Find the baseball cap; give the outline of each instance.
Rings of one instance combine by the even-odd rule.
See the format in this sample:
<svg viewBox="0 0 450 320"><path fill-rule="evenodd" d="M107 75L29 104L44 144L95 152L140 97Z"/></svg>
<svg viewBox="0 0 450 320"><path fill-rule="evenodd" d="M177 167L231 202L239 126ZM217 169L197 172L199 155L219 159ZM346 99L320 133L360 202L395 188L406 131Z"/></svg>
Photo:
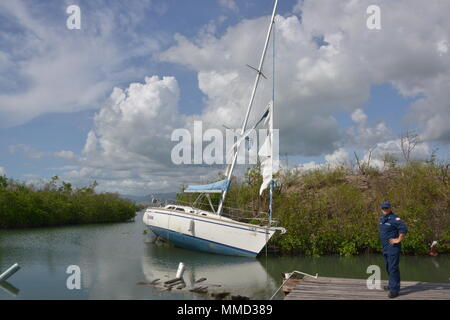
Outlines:
<svg viewBox="0 0 450 320"><path fill-rule="evenodd" d="M385 201L381 203L381 208L391 208L391 205L389 201Z"/></svg>

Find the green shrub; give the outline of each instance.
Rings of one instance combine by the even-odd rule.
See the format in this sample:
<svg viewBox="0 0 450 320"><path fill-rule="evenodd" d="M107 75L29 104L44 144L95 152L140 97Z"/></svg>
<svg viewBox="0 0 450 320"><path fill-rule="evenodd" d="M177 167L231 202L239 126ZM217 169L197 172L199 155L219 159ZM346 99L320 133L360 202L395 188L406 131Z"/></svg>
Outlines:
<svg viewBox="0 0 450 320"><path fill-rule="evenodd" d="M385 171L369 168L362 174L345 167L331 168L322 168L306 172L296 170L282 171L278 177L274 195L274 217L288 232L284 235L275 235L271 242L285 252L298 253L315 256L327 254L337 254L348 256L364 252L381 252L378 227L380 214L379 203L389 199L393 205L393 210L408 226L409 232L402 244L402 251L409 254L426 254L433 240L438 240L440 253L450 253L450 193L446 166L434 162L422 163L412 162L405 166L394 165L386 166ZM249 210L248 217L252 217L257 213L268 209L268 191L259 197L259 187L262 181L258 167L248 171L242 182L233 179L225 206ZM180 198L192 203L191 195L180 195ZM214 197L213 201L216 206L219 201L219 197ZM203 209L209 209L209 205L205 204Z"/></svg>
<svg viewBox="0 0 450 320"><path fill-rule="evenodd" d="M49 226L57 226L71 224L115 222L126 221L134 217L137 209L134 203L120 198L117 194L107 193L95 193L96 182L91 187L73 188L70 184L63 182L59 184L58 177L53 177L51 181L42 188L38 188L11 180L0 176L0 229Z"/></svg>

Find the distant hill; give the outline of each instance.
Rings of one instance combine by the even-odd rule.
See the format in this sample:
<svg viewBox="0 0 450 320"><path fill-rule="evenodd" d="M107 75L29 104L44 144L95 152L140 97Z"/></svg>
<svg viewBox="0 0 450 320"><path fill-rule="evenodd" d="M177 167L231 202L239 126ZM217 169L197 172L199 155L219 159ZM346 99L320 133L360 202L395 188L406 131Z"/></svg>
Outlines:
<svg viewBox="0 0 450 320"><path fill-rule="evenodd" d="M121 195L122 198L135 202L136 204L147 203L151 203L152 199L156 198L157 199L163 202L167 200L175 200L177 196L177 192L170 192L168 193L158 193L150 194L146 196L123 195Z"/></svg>

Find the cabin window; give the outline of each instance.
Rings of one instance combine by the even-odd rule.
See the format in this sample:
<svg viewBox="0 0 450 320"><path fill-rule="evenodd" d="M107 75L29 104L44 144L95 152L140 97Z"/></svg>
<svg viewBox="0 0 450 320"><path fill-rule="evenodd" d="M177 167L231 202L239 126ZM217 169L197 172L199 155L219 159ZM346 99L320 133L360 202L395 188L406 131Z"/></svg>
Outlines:
<svg viewBox="0 0 450 320"><path fill-rule="evenodd" d="M182 208L176 208L177 211L185 212L186 211Z"/></svg>

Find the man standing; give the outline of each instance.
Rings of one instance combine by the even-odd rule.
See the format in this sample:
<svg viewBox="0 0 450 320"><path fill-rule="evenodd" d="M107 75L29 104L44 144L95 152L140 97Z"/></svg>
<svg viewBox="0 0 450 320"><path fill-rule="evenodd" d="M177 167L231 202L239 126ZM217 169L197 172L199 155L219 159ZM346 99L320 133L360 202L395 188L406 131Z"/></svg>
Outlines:
<svg viewBox="0 0 450 320"><path fill-rule="evenodd" d="M388 298L394 298L399 295L400 287L400 278L399 263L401 247L401 243L407 232L407 228L403 221L392 212L390 202L385 200L381 205L381 209L383 214L380 218L380 235L386 267L386 270L389 276L389 286L383 288L390 291L389 292Z"/></svg>

